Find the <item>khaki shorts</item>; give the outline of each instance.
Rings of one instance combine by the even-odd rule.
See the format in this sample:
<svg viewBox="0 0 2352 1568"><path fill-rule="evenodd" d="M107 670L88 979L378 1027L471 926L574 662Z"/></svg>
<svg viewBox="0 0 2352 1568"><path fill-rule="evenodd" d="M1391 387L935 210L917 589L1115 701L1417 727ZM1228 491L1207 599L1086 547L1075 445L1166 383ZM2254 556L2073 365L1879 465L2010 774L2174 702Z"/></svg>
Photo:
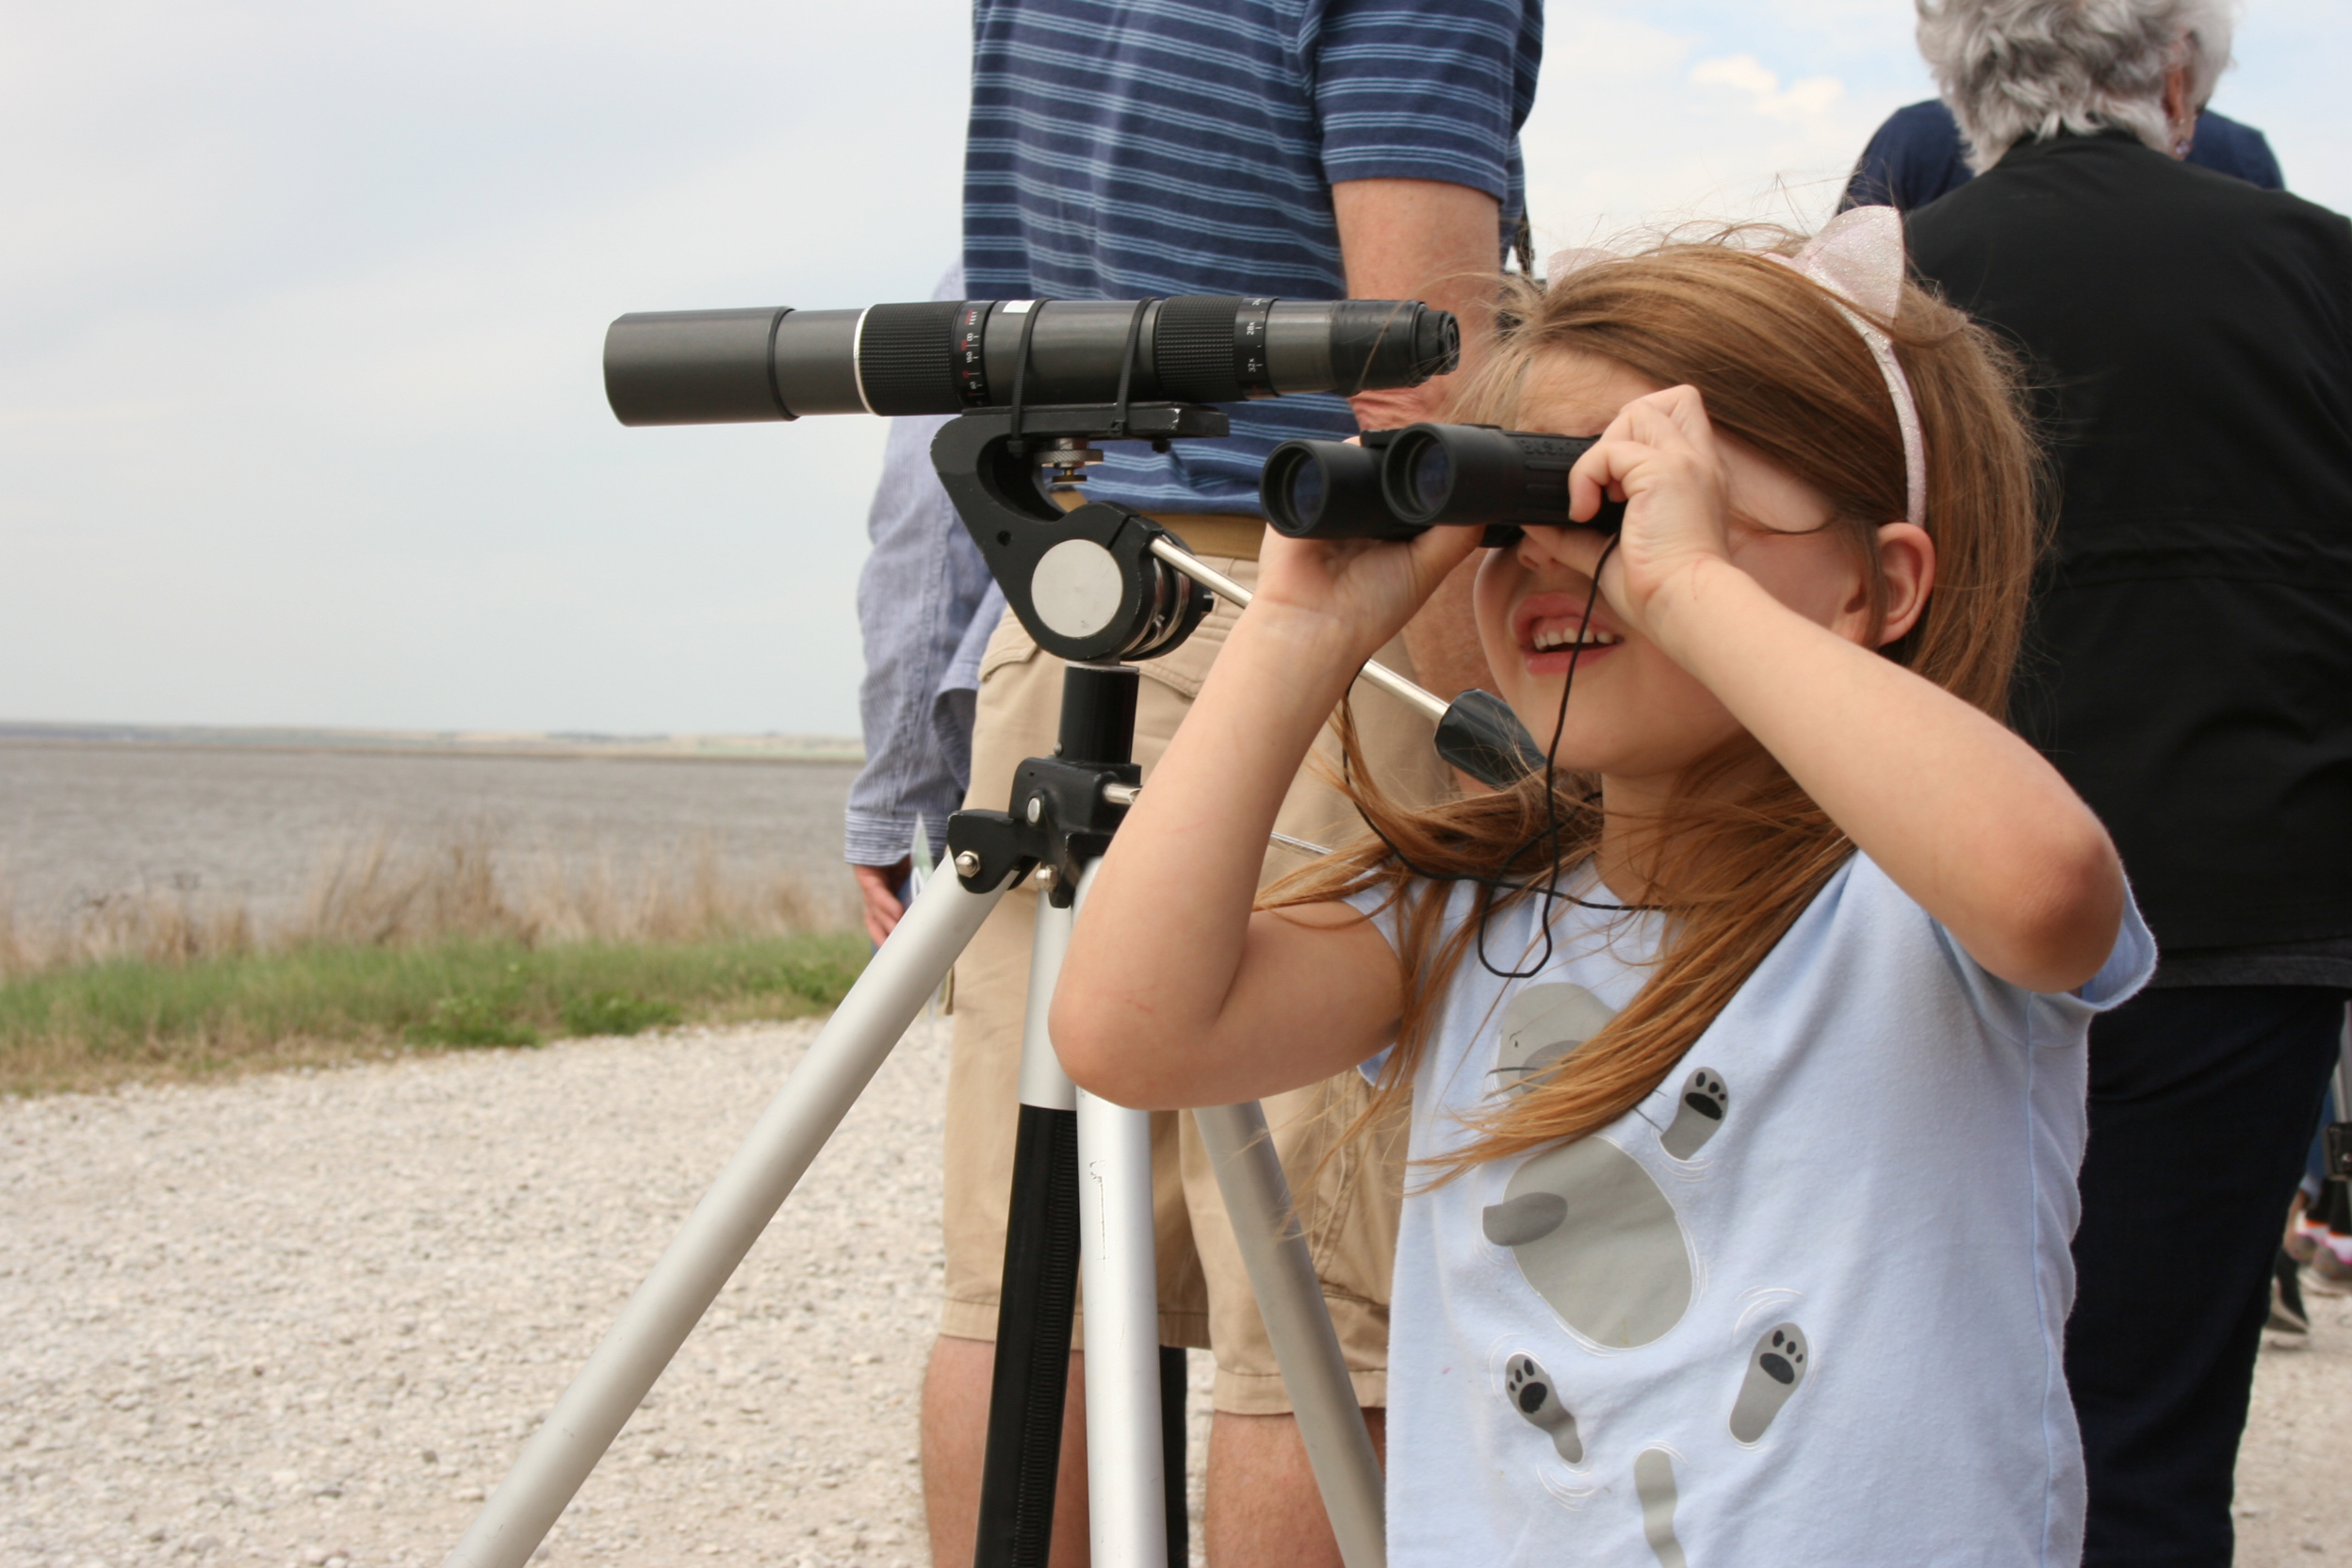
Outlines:
<svg viewBox="0 0 2352 1568"><path fill-rule="evenodd" d="M1021 1030L1037 894L1026 885L1007 894L956 965L945 1139L945 1297L940 1331L949 1337L993 1340L1012 1166ZM1360 1074L1352 1072L1266 1101L1265 1107L1361 1403L1384 1405L1389 1297L1398 1216L1404 1129L1400 1119L1330 1153L1369 1097ZM1152 1117L1162 1343L1214 1350L1216 1409L1244 1414L1285 1413L1290 1408L1205 1152L1189 1114L1161 1113ZM969 806L1004 810L1020 760L1051 752L1057 730L1062 662L1042 654L1008 612L988 645L981 668ZM1174 655L1142 662L1135 755L1149 778L1237 616L1223 601ZM1451 786L1431 747L1431 723L1396 699L1359 682L1353 699L1358 725L1380 782L1405 801L1435 801ZM1361 830L1351 805L1310 770L1301 770L1278 818L1278 830L1323 845L1344 842ZM1247 586L1255 585L1256 561L1206 553L1201 559ZM1267 879L1305 863L1300 853L1275 846L1266 858ZM1413 667L1399 641L1382 651L1380 661L1410 677ZM1336 764L1337 746L1328 731L1319 744ZM1183 535L1188 519L1167 519Z"/></svg>

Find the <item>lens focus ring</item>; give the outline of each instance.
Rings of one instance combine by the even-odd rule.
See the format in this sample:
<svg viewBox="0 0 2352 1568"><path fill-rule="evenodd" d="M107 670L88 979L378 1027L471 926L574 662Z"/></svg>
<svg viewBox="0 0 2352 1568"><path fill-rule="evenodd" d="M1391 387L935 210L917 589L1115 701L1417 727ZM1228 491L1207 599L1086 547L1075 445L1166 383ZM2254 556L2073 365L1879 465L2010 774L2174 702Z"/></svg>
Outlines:
<svg viewBox="0 0 2352 1568"><path fill-rule="evenodd" d="M1179 296L1167 299L1159 313L1154 349L1156 376L1163 396L1175 400L1214 403L1243 401L1248 395L1235 368L1235 320L1243 301L1237 296Z"/></svg>
<svg viewBox="0 0 2352 1568"><path fill-rule="evenodd" d="M965 406L956 369L955 348L958 317L963 307L958 301L874 305L865 313L858 338L858 363L860 384L868 405L874 414L884 416L954 414Z"/></svg>

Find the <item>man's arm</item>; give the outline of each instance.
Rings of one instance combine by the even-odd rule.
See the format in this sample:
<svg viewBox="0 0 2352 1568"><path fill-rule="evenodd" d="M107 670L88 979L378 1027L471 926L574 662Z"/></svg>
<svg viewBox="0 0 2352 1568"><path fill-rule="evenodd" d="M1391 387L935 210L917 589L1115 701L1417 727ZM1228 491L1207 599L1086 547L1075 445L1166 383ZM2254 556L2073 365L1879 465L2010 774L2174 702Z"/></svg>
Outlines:
<svg viewBox="0 0 2352 1568"><path fill-rule="evenodd" d="M886 442L884 466L867 525L873 547L860 575L858 605L867 669L860 692L860 714L867 761L851 786L845 811L844 857L858 884L868 934L878 945L904 913L896 891L906 881L916 821L935 837L960 802L963 789L957 763L969 751L951 754L934 730L942 674L959 655L967 623L988 600L990 580L975 547L966 537L929 462L928 446L944 417L895 419ZM934 299L961 300L964 286L960 262L941 279Z"/></svg>
<svg viewBox="0 0 2352 1568"><path fill-rule="evenodd" d="M869 936L879 944L903 913L896 892L906 879L915 821L923 818L935 837L960 801L960 790L935 743L930 720L935 694L963 629L957 612L969 613L966 566L978 563L956 558L961 531L926 459L927 439L943 419L896 420L886 444L884 470L868 522L873 548L859 577L858 614L867 669L860 690L860 717L867 760L850 787L844 813L844 855L858 885Z"/></svg>
<svg viewBox="0 0 2352 1568"><path fill-rule="evenodd" d="M1470 187L1430 180L1380 178L1336 182L1332 193L1348 291L1356 299L1415 299L1456 314L1462 333L1462 371L1417 387L1364 393L1350 400L1360 426L1369 430L1445 418L1451 389L1484 358L1493 332L1494 287L1500 254L1499 204L1494 197ZM1473 619L1470 589L1478 557L1472 556L1443 583L1403 632L1420 684L1446 699L1491 681Z"/></svg>

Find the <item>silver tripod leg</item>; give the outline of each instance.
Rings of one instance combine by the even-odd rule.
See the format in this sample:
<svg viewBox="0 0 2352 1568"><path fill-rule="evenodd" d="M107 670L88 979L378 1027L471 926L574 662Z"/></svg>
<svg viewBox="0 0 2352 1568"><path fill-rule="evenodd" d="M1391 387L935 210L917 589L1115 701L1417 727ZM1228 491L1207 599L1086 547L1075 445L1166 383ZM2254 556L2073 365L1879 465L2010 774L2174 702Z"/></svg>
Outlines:
<svg viewBox="0 0 2352 1568"><path fill-rule="evenodd" d="M1346 1568L1384 1568L1384 1485L1381 1472L1261 1106L1250 1102L1195 1110L1194 1118L1210 1159Z"/></svg>
<svg viewBox="0 0 2352 1568"><path fill-rule="evenodd" d="M1261 1107L1254 1102L1195 1110L1194 1117L1213 1167L1346 1568L1385 1568L1384 1480L1348 1370ZM1238 606L1247 607L1253 596L1246 589L1164 539L1153 544L1152 554ZM1447 704L1375 662L1366 662L1360 677L1437 721L1446 717ZM1274 839L1319 854L1325 850L1276 834Z"/></svg>
<svg viewBox="0 0 2352 1568"><path fill-rule="evenodd" d="M832 1133L1004 891L971 893L954 876L933 877L836 1012L449 1557L443 1568L520 1568L536 1548Z"/></svg>
<svg viewBox="0 0 2352 1568"><path fill-rule="evenodd" d="M1149 1115L1080 1092L1078 1120L1090 1542L1093 1562L1103 1568L1168 1568L1167 1480L1164 1459Z"/></svg>
<svg viewBox="0 0 2352 1568"><path fill-rule="evenodd" d="M1168 1568L1167 1492L1161 1404L1154 1223L1149 1113L1127 1109L1081 1091L1077 1094L1090 1544L1096 1568ZM1062 921L1060 947L1066 948L1074 909L1056 912ZM1082 904L1099 861L1089 864L1079 887ZM1033 986L1045 979L1044 996L1051 997L1053 979L1033 972Z"/></svg>

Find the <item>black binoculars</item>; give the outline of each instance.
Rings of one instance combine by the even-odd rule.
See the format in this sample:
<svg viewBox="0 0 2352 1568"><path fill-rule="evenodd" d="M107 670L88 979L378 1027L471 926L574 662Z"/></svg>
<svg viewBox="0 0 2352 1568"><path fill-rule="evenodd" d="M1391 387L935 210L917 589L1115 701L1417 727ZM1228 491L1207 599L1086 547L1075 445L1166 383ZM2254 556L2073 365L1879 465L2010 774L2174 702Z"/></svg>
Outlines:
<svg viewBox="0 0 2352 1568"><path fill-rule="evenodd" d="M1274 449L1263 470L1260 498L1274 529L1296 538L1404 540L1438 526L1482 527L1489 546L1510 545L1527 523L1568 527L1568 471L1596 442L1592 438L1507 431L1492 425L1419 423L1399 430L1366 432L1359 444L1316 440L1291 440ZM1596 516L1581 525L1613 532L1621 525L1625 503L1605 499Z"/></svg>

